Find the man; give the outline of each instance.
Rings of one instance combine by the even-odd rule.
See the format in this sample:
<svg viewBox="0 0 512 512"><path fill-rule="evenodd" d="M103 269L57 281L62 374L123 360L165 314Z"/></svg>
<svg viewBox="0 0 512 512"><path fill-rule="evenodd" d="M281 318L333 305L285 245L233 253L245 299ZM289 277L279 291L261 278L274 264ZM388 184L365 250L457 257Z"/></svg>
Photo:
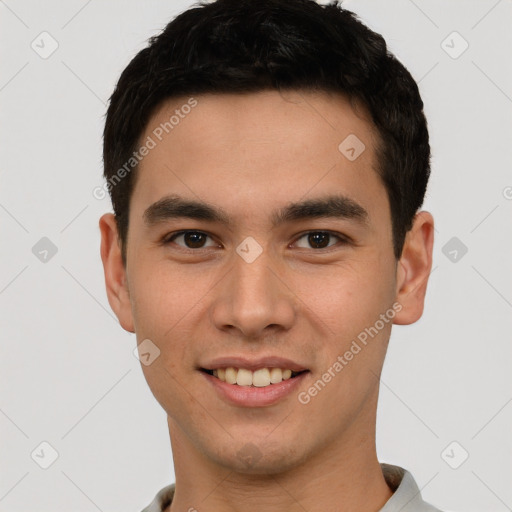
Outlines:
<svg viewBox="0 0 512 512"><path fill-rule="evenodd" d="M432 257L433 218L420 209L430 173L428 131L417 86L407 70L388 52L384 40L335 3L323 7L311 0L220 0L187 10L170 23L125 69L110 100L104 135L105 178L115 211L100 218L101 250L109 301L123 328L136 334L144 375L154 395L167 414L177 483L160 490L145 511L317 511L418 512L439 510L423 502L412 474L399 467L379 463L375 451L375 425L380 376L393 324L411 324L421 317Z"/></svg>

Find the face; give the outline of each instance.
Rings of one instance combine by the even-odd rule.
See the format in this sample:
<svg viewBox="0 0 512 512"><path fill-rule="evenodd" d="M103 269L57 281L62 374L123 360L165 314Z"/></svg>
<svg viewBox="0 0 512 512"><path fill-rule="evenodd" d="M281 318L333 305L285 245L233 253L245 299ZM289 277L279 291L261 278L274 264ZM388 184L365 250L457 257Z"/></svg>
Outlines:
<svg viewBox="0 0 512 512"><path fill-rule="evenodd" d="M150 353L160 353L150 365L141 365L149 387L169 417L170 434L212 464L252 473L278 473L335 450L347 453L373 437L379 378L393 322L409 323L421 315L431 233L424 222L409 234L401 261L394 259L390 210L386 189L376 171L376 135L363 109L355 109L344 97L325 93L269 91L243 95L199 95L193 108L182 108L190 98L168 101L154 114L140 143L153 139L155 145L141 161L130 205L126 268L122 266L112 215L102 217L102 251L110 303L125 329L136 332L138 344L149 339ZM231 367L248 369L277 368L307 370L282 382L260 387L225 383L204 371ZM179 121L167 133L160 128L179 110ZM257 377L269 378L263 369Z"/></svg>

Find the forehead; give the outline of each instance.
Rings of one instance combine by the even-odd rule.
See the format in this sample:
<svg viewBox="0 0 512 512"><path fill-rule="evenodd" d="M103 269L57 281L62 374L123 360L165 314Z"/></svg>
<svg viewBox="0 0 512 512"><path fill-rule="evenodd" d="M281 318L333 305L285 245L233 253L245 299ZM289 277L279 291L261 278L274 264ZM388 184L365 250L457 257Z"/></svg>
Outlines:
<svg viewBox="0 0 512 512"><path fill-rule="evenodd" d="M257 203L261 212L278 202L284 203L310 195L337 192L360 201L366 195L366 200L386 200L386 192L376 171L377 165L374 149L378 140L375 129L363 107L338 94L322 92L279 91L263 91L249 94L207 94L168 100L152 116L140 141L141 145L151 139L152 148L139 164L134 195L145 205L158 200L166 194L173 193L222 205L242 215L253 214L248 206Z"/></svg>

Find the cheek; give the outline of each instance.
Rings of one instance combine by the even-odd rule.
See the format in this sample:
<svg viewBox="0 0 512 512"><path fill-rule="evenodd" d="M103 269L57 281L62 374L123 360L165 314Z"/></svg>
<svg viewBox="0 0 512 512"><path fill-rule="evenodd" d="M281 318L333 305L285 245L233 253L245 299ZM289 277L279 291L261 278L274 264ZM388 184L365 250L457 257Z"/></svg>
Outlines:
<svg viewBox="0 0 512 512"><path fill-rule="evenodd" d="M325 390L317 393L319 398L311 400L311 411L323 416L326 423L339 426L340 422L349 422L368 400L375 399L378 380L385 354L391 328L392 316L388 315L384 321L381 316L392 310L394 300L393 271L391 260L386 261L381 258L365 258L353 263L340 265L328 276L324 274L321 287L317 279L310 280L308 288L302 292L309 295L307 305L314 304L311 308L323 321L325 335L317 337L318 347L320 380L327 382Z"/></svg>
<svg viewBox="0 0 512 512"><path fill-rule="evenodd" d="M136 275L131 285L132 311L136 329L138 344L148 338L158 347L159 355L155 362L159 364L153 370L152 366L143 368L147 380L156 395L162 382L176 390L188 377L195 364L193 358L196 353L194 349L197 341L201 336L205 321L208 317L209 294L218 280L213 273L199 272L191 267L181 268L166 261L157 263L153 261L139 267L145 270Z"/></svg>
<svg viewBox="0 0 512 512"><path fill-rule="evenodd" d="M321 319L331 335L345 340L354 337L362 330L375 322L392 304L394 299L394 292L393 267L382 258L371 257L357 259L358 261L345 262L302 277L297 283L298 295L306 303L305 315L309 309Z"/></svg>
<svg viewBox="0 0 512 512"><path fill-rule="evenodd" d="M153 336L157 338L168 337L177 325L181 331L184 325L181 320L186 320L190 323L189 315L193 315L196 307L200 308L201 304L199 300L207 291L207 286L202 279L195 278L178 268L172 268L168 263L154 262L140 263L140 269L130 286L133 313L138 329L137 334L149 337Z"/></svg>
<svg viewBox="0 0 512 512"><path fill-rule="evenodd" d="M141 365L144 376L152 393L165 411L175 411L184 409L188 394L182 392L185 385L191 369L190 355L187 351L193 338L192 326L196 324L195 317L202 304L197 301L204 293L194 287L179 271L165 271L165 266L152 263L144 266L147 270L138 274L131 284L132 311L135 323L138 344L149 338L156 348L158 355L150 365Z"/></svg>

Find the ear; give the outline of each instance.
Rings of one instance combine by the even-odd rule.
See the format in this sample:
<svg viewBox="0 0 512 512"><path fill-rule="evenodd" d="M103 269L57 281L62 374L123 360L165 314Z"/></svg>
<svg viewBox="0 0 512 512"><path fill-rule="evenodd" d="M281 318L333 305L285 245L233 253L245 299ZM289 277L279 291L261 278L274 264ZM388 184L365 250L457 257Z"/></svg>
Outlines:
<svg viewBox="0 0 512 512"><path fill-rule="evenodd" d="M432 257L434 233L434 221L430 212L422 211L415 216L411 230L407 233L401 256L397 264L397 282L396 301L403 307L395 316L393 324L411 324L417 321L423 314L425 296L432 265Z"/></svg>
<svg viewBox="0 0 512 512"><path fill-rule="evenodd" d="M130 298L127 283L125 267L122 260L119 237L117 227L117 222L114 215L110 213L104 215L100 218L99 225L101 233L101 257L104 269L105 282L108 299L110 305L117 317L122 327L129 332L135 333Z"/></svg>

